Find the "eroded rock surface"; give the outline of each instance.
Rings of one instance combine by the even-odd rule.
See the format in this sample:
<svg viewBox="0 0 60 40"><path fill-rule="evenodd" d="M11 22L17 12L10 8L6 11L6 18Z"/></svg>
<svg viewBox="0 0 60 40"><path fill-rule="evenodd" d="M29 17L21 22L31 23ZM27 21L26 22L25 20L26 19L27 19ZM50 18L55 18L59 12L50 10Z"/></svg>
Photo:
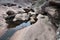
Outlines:
<svg viewBox="0 0 60 40"><path fill-rule="evenodd" d="M12 36L10 40L56 40L55 35L55 30L53 25L49 22L47 17L43 18L42 17L44 16L39 17L41 16L37 17L40 19L34 24L28 27L18 31ZM49 36L49 37L48 38L48 36Z"/></svg>
<svg viewBox="0 0 60 40"><path fill-rule="evenodd" d="M26 4L27 0L26 1L21 0L21 2L20 2L20 0L15 1L16 3L18 4L17 6L12 6L9 4L9 5L7 4L8 6L3 6L4 4L0 6L0 8L1 10L0 11L1 20L0 20L1 22L0 23L1 25L3 25L1 26L1 30L0 31L1 32L0 35L1 35L1 37L0 36L1 40L4 40L3 38L6 36L5 40L56 40L56 26L54 24L52 24L52 22L51 22L52 20L49 19L49 16L54 16L55 17L54 15L56 12L55 12L55 8L52 5L48 4L46 7L44 7L45 5L43 5L42 10L41 10L42 12L40 13L40 10L38 9L37 10L39 10L39 12L34 10L31 8L31 4L30 3L32 3L31 0L30 3L27 3L30 4L30 5L28 5ZM23 5L24 7L22 7L20 8L20 7L17 7L17 6L21 6L17 3L17 1L21 3L21 5ZM14 28L12 28L12 30L7 29L11 26L14 26ZM10 12L8 12L9 11L11 10L13 12L13 14L10 14ZM49 5L52 7L49 7ZM22 26L20 24L22 23ZM27 25L27 23L30 23ZM8 34L11 33L11 35ZM6 21L8 20L9 22ZM12 1L12 3L14 2ZM24 2L23 4L22 2ZM51 2L53 4L53 2ZM25 7L27 5L27 7ZM52 17L50 17L51 19ZM6 20L6 18L8 19ZM23 22L25 22L24 24ZM45 12L46 12L46 15ZM31 23L32 23L32 26ZM52 11L50 12L50 11ZM52 14L52 13L54 13ZM49 15L49 14L51 14ZM27 22L27 21L29 21ZM35 23L33 24L33 23ZM7 25L7 24L9 24ZM18 24L16 25L16 24ZM19 25L17 26L17 25ZM2 26L4 26L2 27ZM22 29L20 30L20 29ZM15 31L13 32L13 31ZM5 35L5 34L7 34ZM6 1L6 0L5 0ZM3 1L2 1L3 2ZM8 1L9 2L9 1ZM50 3L50 2L49 2ZM55 6L55 5L54 5ZM48 6L48 7L47 6ZM8 12L8 13L7 12ZM43 14L42 14L43 13ZM41 14L42 14L42 15ZM48 15L47 14L48 14ZM57 15L57 14L56 14ZM12 17L13 17L13 18ZM12 19L11 18L12 18ZM17 21L18 20L18 21ZM26 25L25 24L26 24ZM16 27L15 26L16 26ZM12 32L12 33L11 32ZM6 35L7 35L7 36ZM9 37L10 36L10 37ZM2 37L2 38L1 38Z"/></svg>

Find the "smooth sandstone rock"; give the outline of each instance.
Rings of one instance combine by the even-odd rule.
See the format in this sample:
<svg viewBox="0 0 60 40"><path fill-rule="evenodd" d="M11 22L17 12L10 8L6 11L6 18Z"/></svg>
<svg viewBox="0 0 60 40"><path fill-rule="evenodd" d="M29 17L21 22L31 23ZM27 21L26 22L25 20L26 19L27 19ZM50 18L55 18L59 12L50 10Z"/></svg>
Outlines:
<svg viewBox="0 0 60 40"><path fill-rule="evenodd" d="M0 16L0 37L8 30L7 27L8 24L6 22L3 17Z"/></svg>
<svg viewBox="0 0 60 40"><path fill-rule="evenodd" d="M54 27L51 23L50 20L49 22L47 17L43 18L42 17L38 17L39 19L36 23L30 26L16 32L10 39L11 40L56 40L55 35L55 31Z"/></svg>

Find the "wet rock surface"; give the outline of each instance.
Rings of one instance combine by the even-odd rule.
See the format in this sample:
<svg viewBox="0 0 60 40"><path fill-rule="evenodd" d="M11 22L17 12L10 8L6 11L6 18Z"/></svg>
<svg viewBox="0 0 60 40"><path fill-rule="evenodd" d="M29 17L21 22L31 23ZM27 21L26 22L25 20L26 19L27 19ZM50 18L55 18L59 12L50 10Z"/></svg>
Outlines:
<svg viewBox="0 0 60 40"><path fill-rule="evenodd" d="M34 1L30 0L29 1L28 3L27 0L17 0L18 1L14 0L13 0L11 4L9 0L8 2L10 3L5 2L7 3L1 3L0 10L1 8L0 13L0 20L1 18L0 22L1 20L0 25L0 29L1 27L0 32L0 40L57 40L55 39L59 40L59 30L60 26L59 28L60 24L60 13L59 15L60 11L60 7L59 2L53 1L51 1L49 0L44 3L40 6L39 7L37 6L39 8L35 9L34 8L33 9L34 5L32 5L34 3L32 2ZM19 4L17 3L20 1L21 1ZM27 3L30 4L30 5L27 5ZM57 32L57 37L56 34L56 30ZM31 8L31 5L33 6ZM37 1L36 3L38 4ZM23 8L22 6L23 4ZM35 1L34 2L35 4ZM22 3L23 2L25 3ZM17 4L14 4L15 3Z"/></svg>
<svg viewBox="0 0 60 40"><path fill-rule="evenodd" d="M56 40L55 33L54 26L50 24L50 22L49 22L47 17L43 18L42 19L43 15L39 15L38 18L39 19L41 20L36 21L38 22L28 27L18 31L14 34L14 36L12 36L10 40L48 40L48 39L51 40ZM49 35L49 37L46 36ZM16 37L17 34L18 36ZM51 27L53 26L53 28ZM18 37L18 39L16 38ZM47 21L48 21L48 22L47 23ZM24 30L25 30L25 31L24 32Z"/></svg>
<svg viewBox="0 0 60 40"><path fill-rule="evenodd" d="M0 33L4 33L1 35L0 40L9 40L11 36L13 35L15 32L23 28L27 27L27 26L29 26L33 24L33 22L30 21L31 19L30 17L32 17L32 15L26 12L26 10L23 11L19 11L20 9L18 7L16 8L15 6L15 10L14 7L0 6L1 9L3 9L3 10L1 10L1 12L2 14L1 14L2 17L1 18L2 18L0 21L2 22L0 22L4 29L2 29L2 27L0 26L2 30L1 31L4 31ZM34 12L34 10L33 9L28 9L30 11ZM6 24L6 28L4 28ZM19 10L16 9L18 8ZM23 10L23 8L21 8ZM3 21L2 19L4 19ZM35 23L36 21L34 21ZM5 10L7 10L5 11ZM34 15L36 15L34 14ZM18 15L20 15L18 16ZM34 17L35 18L35 16ZM15 20L15 19L17 19ZM2 25L2 24L4 24ZM17 16L17 17L16 16ZM36 18L37 19L37 18ZM35 20L35 19L34 19ZM4 26L3 25L4 25ZM10 29L11 28L11 29Z"/></svg>
<svg viewBox="0 0 60 40"><path fill-rule="evenodd" d="M21 17L21 20L19 20L20 19L20 15L19 16L17 14L19 14L19 13L16 13L14 11L11 11L9 10L9 11L6 11L6 13L5 14L9 15L6 17L4 15L1 18L2 18L0 21L2 21L0 23L2 23L2 24L1 24L2 26L0 26L2 28L2 27L5 27L5 25L6 25L6 29L4 28L4 29L2 29L1 31L4 31L4 32L0 32L5 34L2 34L2 36L0 37L0 40L9 40L10 37L17 31L28 26L30 26L32 24L29 22L28 22L30 19L29 20L28 19L26 20L26 17L25 16L29 17L27 15L24 15L28 13L21 13L23 17ZM16 15L18 16L18 19L16 21L13 21L14 18L15 18ZM8 28L12 28L12 29L8 29ZM4 19L3 21L2 19ZM6 24L8 24L7 26ZM5 32L4 30L6 30ZM5 23L3 24L3 23ZM2 10L3 11L3 10ZM5 12L5 11L4 11ZM18 11L17 11L18 12ZM1 14L2 15L2 14ZM23 18L23 19L22 19ZM13 28L14 27L14 28Z"/></svg>

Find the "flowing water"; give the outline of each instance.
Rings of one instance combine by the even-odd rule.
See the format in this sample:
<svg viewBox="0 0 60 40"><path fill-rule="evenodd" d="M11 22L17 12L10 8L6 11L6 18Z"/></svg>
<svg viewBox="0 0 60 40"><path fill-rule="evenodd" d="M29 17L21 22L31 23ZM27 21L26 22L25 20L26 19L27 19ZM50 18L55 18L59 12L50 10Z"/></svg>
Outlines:
<svg viewBox="0 0 60 40"><path fill-rule="evenodd" d="M13 28L8 29L0 38L0 40L9 40L10 37L17 31L23 29L21 28L29 27L31 24L29 20L28 22L24 22L20 24ZM0 0L0 3L8 3L6 2L12 3L16 3L20 5L23 5L25 7L26 6L30 6L31 7L33 2L35 1L29 0L16 0L18 1L14 0ZM37 7L43 3L45 1L43 0L38 0L34 6L33 4L33 8L35 5ZM40 1L41 1L41 2L40 3ZM13 26L14 26L14 25L13 24Z"/></svg>
<svg viewBox="0 0 60 40"><path fill-rule="evenodd" d="M9 40L10 37L17 31L22 29L23 28L27 27L31 25L29 21L27 22L23 22L23 23L19 25L14 28L8 29L0 38L0 40Z"/></svg>

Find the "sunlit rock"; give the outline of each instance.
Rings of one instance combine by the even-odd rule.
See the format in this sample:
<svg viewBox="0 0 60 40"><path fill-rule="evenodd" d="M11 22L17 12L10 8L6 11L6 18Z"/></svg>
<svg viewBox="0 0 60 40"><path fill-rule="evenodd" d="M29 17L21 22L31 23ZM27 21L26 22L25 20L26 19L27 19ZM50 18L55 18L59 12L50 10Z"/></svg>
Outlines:
<svg viewBox="0 0 60 40"><path fill-rule="evenodd" d="M20 13L22 14L17 14L13 20L13 21L20 20L28 20L29 19L29 15L26 13Z"/></svg>
<svg viewBox="0 0 60 40"><path fill-rule="evenodd" d="M11 40L49 40L47 39L51 40L55 40L55 30L53 25L48 21L48 17L47 17L43 19L42 20L40 16L39 19L35 24L25 28L16 32L10 39ZM16 38L16 36L17 36L17 37ZM49 37L48 38L48 36L49 36Z"/></svg>
<svg viewBox="0 0 60 40"><path fill-rule="evenodd" d="M29 12L32 16L32 14L36 14L36 12L29 11L31 12Z"/></svg>

